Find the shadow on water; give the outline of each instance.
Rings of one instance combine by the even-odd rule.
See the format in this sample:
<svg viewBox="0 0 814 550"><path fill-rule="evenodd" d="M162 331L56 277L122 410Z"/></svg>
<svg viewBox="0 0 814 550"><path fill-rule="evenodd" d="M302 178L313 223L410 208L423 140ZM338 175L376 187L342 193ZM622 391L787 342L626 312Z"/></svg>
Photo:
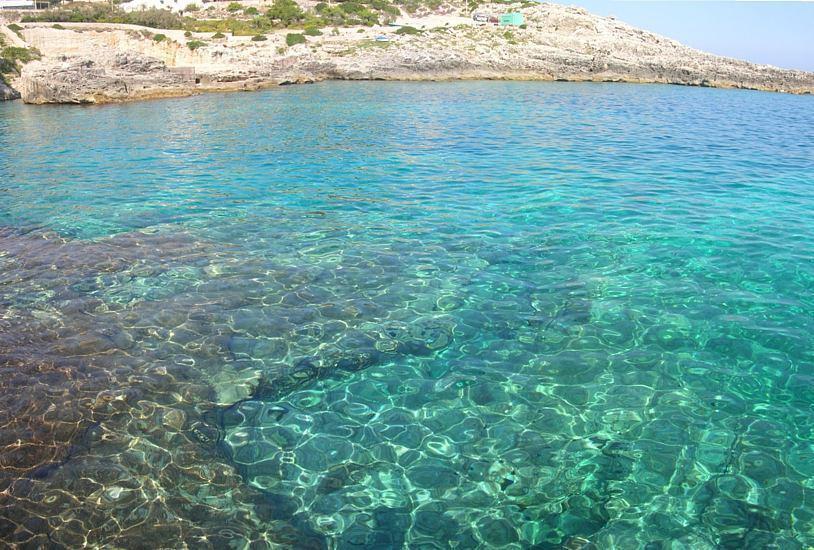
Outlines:
<svg viewBox="0 0 814 550"><path fill-rule="evenodd" d="M2 306L0 348L2 363L2 431L3 539L21 544L144 546L168 537L190 545L296 543L301 547L326 547L326 533L315 531L301 501L255 483L258 470L224 441L224 434L243 423L280 422L289 410L284 406L262 407L264 418L246 418L245 412L257 403L278 401L321 380L342 382L363 370L412 357L432 361L458 338L462 343L483 333L483 318L473 311L462 316L455 309L468 290L438 289L428 306L396 307L422 301L416 288L403 287L402 271L413 269L408 258L349 259L340 271L329 272L312 265L297 268L268 261L229 255L186 233L167 228L148 232L133 232L93 241L70 240L40 231L2 230ZM318 492L328 496L378 465L327 464ZM571 296L549 317L536 313L545 325L571 325L589 314L590 306L584 297ZM392 531L387 522L412 510L394 511L385 506L375 512L382 524L376 537ZM494 314L490 326L508 334L527 322ZM379 301L359 295L364 286L375 288ZM574 295L575 282L563 287ZM475 276L467 284L480 284Z"/></svg>
<svg viewBox="0 0 814 550"><path fill-rule="evenodd" d="M726 532L721 544L769 542L793 527L788 514L750 501L754 485L742 472L769 480L784 470L771 455L744 447L743 440L763 445L760 429L776 429L749 414L745 398L730 389L728 361L742 356L781 361L777 352L759 351L730 335L701 339L705 351L688 355L675 352L700 348L691 324L681 315L654 317L634 309L607 309L596 300L605 292L605 281L577 277L566 268L531 286L489 246L431 251L438 260L432 265L407 250L306 262L300 256L267 258L221 247L170 226L90 241L71 240L40 231L2 230L0 264L0 394L2 514L0 537L19 545L153 547L166 540L197 547L295 545L302 548L419 546L433 537L461 547L498 546L533 540L536 547L578 546L636 531L617 515L626 500L638 498L657 527L652 543L678 535L673 505L663 500L665 486L687 504L683 513L698 532ZM697 448L687 445L692 429L710 440ZM783 338L766 341L773 346L789 346ZM416 277L432 268L433 278Z"/></svg>
<svg viewBox="0 0 814 550"><path fill-rule="evenodd" d="M165 538L195 546L284 544L312 548L418 544L436 525L448 542L466 547L517 541L516 527L503 520L479 519L473 532L464 518L446 515L446 502L468 502L480 509L506 505L518 515L513 525L544 525L550 532L524 533L543 547L579 544L608 529L618 502L616 494L638 472L646 429L631 413L615 418L605 402L638 403L642 391L656 399L661 391L637 386L607 387L600 381L616 369L653 367L662 355L634 348L615 357L594 349L599 337L625 350L630 337L621 318L603 329L594 306L595 286L572 276L552 285L527 288L509 283L504 264L482 260L451 289L410 288L400 274L416 269L408 256L345 260L341 270L326 270L317 263L297 266L215 249L207 242L168 228L90 241L66 240L52 233L2 230L2 431L3 540L24 544L150 546ZM715 529L732 522L739 526L731 541L762 540L784 526L762 507L749 505L729 486L738 481L725 470L692 496L698 521ZM553 384L545 393L504 393L495 376ZM483 341L517 341L515 365L494 349L475 353L468 347ZM548 484L528 492L528 463L549 472ZM622 431L581 420L594 407ZM584 393L579 386L595 381L606 395ZM420 502L428 490L438 510ZM365 501L351 496L364 493L384 495ZM495 493L488 497L477 491L485 482ZM436 420L433 406L447 407ZM454 441L463 454L449 454ZM579 354L568 350L581 341Z"/></svg>
<svg viewBox="0 0 814 550"><path fill-rule="evenodd" d="M3 229L2 249L0 358L2 362L2 430L3 540L24 544L50 543L67 546L90 544L132 546L149 545L165 536L186 544L218 546L219 536L249 543L292 543L317 548L326 544L287 497L247 486L231 466L229 448L223 445L222 419L234 404L249 398L279 398L314 381L345 372L355 372L402 353L429 354L450 345L454 325L448 315L418 316L411 312L380 324L376 317L388 306L358 298L357 274L346 266L346 281L331 280L332 289L348 288L348 295L321 295L319 283L325 272L228 257L186 234L167 230L129 233L95 241L69 241L53 233Z"/></svg>
<svg viewBox="0 0 814 550"><path fill-rule="evenodd" d="M88 544L151 548L171 540L199 547L246 541L305 542L315 548L325 546L315 534L299 531L292 518L269 517L269 496L245 486L215 444L220 438L217 429L201 421L201 412L217 405L217 384L233 387L240 382L223 378L220 365L230 362L225 324L227 311L239 304L191 292L191 275L208 266L208 246L185 235L166 232L125 234L94 242L65 240L54 234L2 230L0 324L2 463L3 512L0 527L1 540L15 544L75 547Z"/></svg>

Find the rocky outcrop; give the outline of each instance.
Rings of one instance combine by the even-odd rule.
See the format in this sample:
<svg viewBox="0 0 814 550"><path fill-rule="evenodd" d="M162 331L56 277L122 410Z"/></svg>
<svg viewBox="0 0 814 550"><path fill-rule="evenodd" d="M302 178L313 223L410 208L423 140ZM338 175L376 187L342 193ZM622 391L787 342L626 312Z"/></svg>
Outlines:
<svg viewBox="0 0 814 550"><path fill-rule="evenodd" d="M309 38L307 44L285 48L285 31L270 35L266 42L251 42L247 36L215 41L203 34L188 39L179 31L163 31L173 39L158 43L151 39L151 32L113 26L85 25L59 30L43 25L29 25L23 35L45 55L42 61L27 65L16 83L25 101L32 103L94 103L185 95L212 90L255 89L263 86L331 79L429 80L454 79L505 79L659 83L761 90L804 94L814 92L814 74L755 64L705 53L652 33L635 28L611 18L595 16L582 9L544 3L531 7L492 5L495 13L517 8L525 14L526 29L475 25L468 19L450 17L446 25L434 17L424 32L414 35L395 35L392 28L361 29ZM203 40L206 44L193 51L186 47L185 40ZM374 36L388 34L390 42L376 42Z"/></svg>
<svg viewBox="0 0 814 550"><path fill-rule="evenodd" d="M595 16L582 9L551 4L523 9L528 25L526 29L485 26L471 26L441 29L415 36L401 37L395 47L367 48L364 52L334 57L334 76L338 78L363 79L459 79L476 78L583 81L613 81L752 89L803 94L814 92L814 74L801 71L789 70L717 56L687 47L676 41L633 27L610 18Z"/></svg>
<svg viewBox="0 0 814 550"><path fill-rule="evenodd" d="M8 45L19 46L20 39L11 31L6 26L6 20L3 15L0 15L0 51ZM3 78L8 78L8 75L0 74L0 101L14 100L20 98L20 93L5 82ZM3 56L0 56L0 65L5 65L8 70L8 64L4 63Z"/></svg>
<svg viewBox="0 0 814 550"><path fill-rule="evenodd" d="M35 104L52 103L93 103L187 95L193 93L193 89L184 85L183 77L168 70L162 61L128 53L118 53L109 58L102 56L96 58L84 57L69 58L57 63L47 60L33 63L26 67L18 85L26 102Z"/></svg>
<svg viewBox="0 0 814 550"><path fill-rule="evenodd" d="M4 101L11 100L20 99L21 95L18 91L8 86L0 80L0 101Z"/></svg>
<svg viewBox="0 0 814 550"><path fill-rule="evenodd" d="M267 86L274 86L281 83L269 74L236 70L222 70L214 74L198 75L193 67L170 68L161 60L131 52L117 53L111 58L98 55L94 57L86 56L65 59L56 64L46 59L27 65L17 83L25 103L38 104L60 103L71 104L94 104L186 96L213 91L255 90Z"/></svg>

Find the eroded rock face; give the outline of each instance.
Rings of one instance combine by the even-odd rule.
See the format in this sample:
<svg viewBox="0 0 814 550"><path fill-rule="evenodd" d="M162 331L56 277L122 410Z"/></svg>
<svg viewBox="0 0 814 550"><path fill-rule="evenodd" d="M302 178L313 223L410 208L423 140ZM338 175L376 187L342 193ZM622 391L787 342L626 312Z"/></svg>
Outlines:
<svg viewBox="0 0 814 550"><path fill-rule="evenodd" d="M26 103L93 103L185 95L193 93L194 89L186 85L182 75L171 72L162 61L128 52L103 52L95 56L84 56L57 60L49 59L26 66L18 85Z"/></svg>
<svg viewBox="0 0 814 550"><path fill-rule="evenodd" d="M18 91L8 86L2 82L0 82L0 100L4 101L9 100L13 100L18 99L21 97Z"/></svg>
<svg viewBox="0 0 814 550"><path fill-rule="evenodd" d="M397 43L385 48L366 48L360 53L332 57L335 64L332 77L355 79L499 79L663 83L697 86L750 89L794 93L814 93L814 74L801 71L789 70L717 56L687 47L678 42L606 17L595 16L582 9L551 4L543 4L536 7L523 9L527 23L527 29L486 26L462 26L399 38Z"/></svg>

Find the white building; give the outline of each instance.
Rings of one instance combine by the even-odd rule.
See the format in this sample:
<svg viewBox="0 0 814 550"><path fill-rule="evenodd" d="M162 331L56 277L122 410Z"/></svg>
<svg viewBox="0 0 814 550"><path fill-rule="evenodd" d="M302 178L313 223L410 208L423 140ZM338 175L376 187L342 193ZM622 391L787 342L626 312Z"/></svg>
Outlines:
<svg viewBox="0 0 814 550"><path fill-rule="evenodd" d="M35 9L35 4L33 0L0 0L0 9Z"/></svg>
<svg viewBox="0 0 814 550"><path fill-rule="evenodd" d="M133 11L149 9L165 9L175 12L179 12L185 9L187 5L194 4L199 6L204 2L193 0L131 0L119 4L122 9L129 12Z"/></svg>

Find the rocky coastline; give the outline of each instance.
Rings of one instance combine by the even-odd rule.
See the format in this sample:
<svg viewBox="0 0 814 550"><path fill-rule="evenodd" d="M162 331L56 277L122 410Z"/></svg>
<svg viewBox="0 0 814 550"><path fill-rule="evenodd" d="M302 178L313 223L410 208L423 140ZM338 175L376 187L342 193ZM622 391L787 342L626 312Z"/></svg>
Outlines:
<svg viewBox="0 0 814 550"><path fill-rule="evenodd" d="M8 86L4 83L0 81L0 100L4 101L11 100L20 99L21 95L18 91Z"/></svg>
<svg viewBox="0 0 814 550"><path fill-rule="evenodd" d="M725 88L738 88L800 94L814 93L814 74L720 57L684 46L676 41L628 25L613 18L596 16L582 9L554 4L522 5L493 7L495 11L515 10L523 13L526 23L522 28L477 25L467 17L429 17L421 32L409 35L394 34L394 27L352 28L307 38L304 44L286 45L286 31L270 33L262 42L239 36L219 37L213 33L187 33L126 25L82 23L70 24L26 23L18 34L28 47L37 48L43 58L26 64L11 84L26 103L103 103L191 95L210 91L249 90L279 85L335 79L358 80L440 80L485 79L658 83ZM0 96L11 99L16 94L0 86ZM168 37L157 42L157 34Z"/></svg>

